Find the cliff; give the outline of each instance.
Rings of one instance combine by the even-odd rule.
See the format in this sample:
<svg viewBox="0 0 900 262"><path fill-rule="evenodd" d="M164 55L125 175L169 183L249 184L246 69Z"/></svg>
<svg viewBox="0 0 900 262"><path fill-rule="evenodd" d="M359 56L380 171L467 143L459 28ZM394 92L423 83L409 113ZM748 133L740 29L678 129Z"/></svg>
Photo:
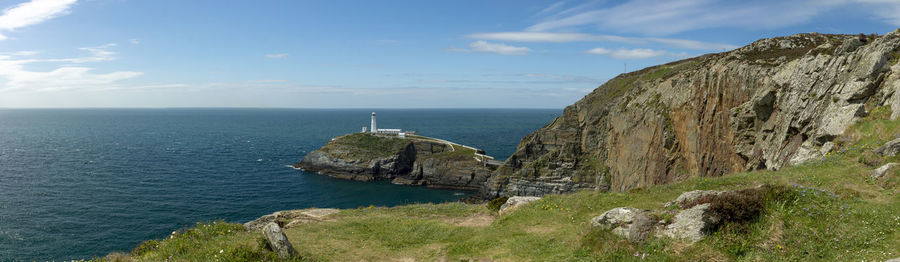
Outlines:
<svg viewBox="0 0 900 262"><path fill-rule="evenodd" d="M832 149L832 141L848 127L875 107L885 105L900 110L900 65L896 64L900 56L900 30L881 36L835 35L813 33L759 40L747 46L728 52L706 55L619 75L599 87L579 101L565 108L563 115L544 127L523 138L515 153L493 173L481 191L481 196L488 199L503 195L538 195L570 192L587 189L620 191L683 180L692 177L716 177L741 171L764 169L775 170L822 156ZM896 109L891 118L896 119L900 112Z"/></svg>
<svg viewBox="0 0 900 262"><path fill-rule="evenodd" d="M323 147L310 153L294 166L310 172L315 172L338 178L363 181L382 180L388 179L397 184L419 185L429 187L477 190L485 183L492 170L475 159L474 150L465 147L452 145L444 141L420 137L399 138L395 136L386 136L363 133L355 133L335 138Z"/></svg>

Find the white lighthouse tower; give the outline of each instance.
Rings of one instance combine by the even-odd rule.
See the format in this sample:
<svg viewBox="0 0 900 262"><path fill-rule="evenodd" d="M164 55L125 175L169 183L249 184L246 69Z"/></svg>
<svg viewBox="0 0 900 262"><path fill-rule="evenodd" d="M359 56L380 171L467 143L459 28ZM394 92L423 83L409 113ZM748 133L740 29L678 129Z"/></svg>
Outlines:
<svg viewBox="0 0 900 262"><path fill-rule="evenodd" d="M371 119L371 127L370 132L373 133L377 133L376 119L376 115L375 112L372 112Z"/></svg>

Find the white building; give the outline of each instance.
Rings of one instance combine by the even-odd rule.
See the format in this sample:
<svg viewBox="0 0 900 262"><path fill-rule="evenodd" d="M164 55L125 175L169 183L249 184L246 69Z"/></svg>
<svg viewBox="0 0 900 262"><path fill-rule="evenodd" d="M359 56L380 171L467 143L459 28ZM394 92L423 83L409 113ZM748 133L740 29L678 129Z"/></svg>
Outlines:
<svg viewBox="0 0 900 262"><path fill-rule="evenodd" d="M405 138L405 134L402 129L390 129L392 128L385 129L381 129L377 128L376 121L376 113L372 111L371 120L371 125L369 130L368 128L368 133L387 134L397 135ZM363 133L367 132L366 127L362 127L362 131Z"/></svg>

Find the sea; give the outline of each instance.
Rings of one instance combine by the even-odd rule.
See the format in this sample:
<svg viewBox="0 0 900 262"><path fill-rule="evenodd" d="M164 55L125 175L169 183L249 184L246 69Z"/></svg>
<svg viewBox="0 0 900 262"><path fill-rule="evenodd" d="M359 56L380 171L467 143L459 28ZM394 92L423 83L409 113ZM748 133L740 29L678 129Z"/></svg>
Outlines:
<svg viewBox="0 0 900 262"><path fill-rule="evenodd" d="M55 261L101 257L111 252L128 252L144 240L164 238L172 232L199 222L220 220L242 223L279 210L311 208L354 208L364 206L393 206L414 203L458 201L472 192L434 189L391 184L387 181L367 182L346 181L290 168L308 153L324 145L333 137L359 131L370 123L371 109L230 109L0 109L0 261ZM480 148L501 161L512 154L523 136L547 124L563 112L557 109L377 109L378 128L399 128Z"/></svg>

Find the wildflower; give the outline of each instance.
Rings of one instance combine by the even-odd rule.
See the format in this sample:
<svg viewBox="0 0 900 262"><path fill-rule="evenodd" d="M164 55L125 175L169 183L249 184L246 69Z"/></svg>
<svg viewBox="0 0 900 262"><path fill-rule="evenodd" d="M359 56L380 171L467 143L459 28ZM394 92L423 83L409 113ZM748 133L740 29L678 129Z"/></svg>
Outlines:
<svg viewBox="0 0 900 262"><path fill-rule="evenodd" d="M223 248L222 250L221 248L219 252L220 254L224 252Z"/></svg>

